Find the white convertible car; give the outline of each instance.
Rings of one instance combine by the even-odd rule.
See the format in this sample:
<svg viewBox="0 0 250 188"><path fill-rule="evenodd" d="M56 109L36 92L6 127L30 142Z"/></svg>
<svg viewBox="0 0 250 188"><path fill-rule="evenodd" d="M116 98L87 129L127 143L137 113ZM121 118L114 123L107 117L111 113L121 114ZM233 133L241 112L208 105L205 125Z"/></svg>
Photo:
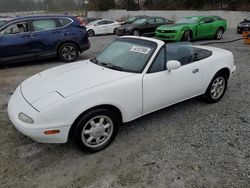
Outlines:
<svg viewBox="0 0 250 188"><path fill-rule="evenodd" d="M229 78L233 75L236 69L232 53L226 50L212 47L196 46L180 43L166 44L159 40L142 37L122 37L117 39L96 57L92 59L64 65L53 68L39 73L26 80L18 87L9 101L8 108L9 117L17 129L24 134L39 142L50 143L65 143L69 138L73 139L80 148L94 152L102 149L109 145L116 136L120 124L131 121L144 115L179 102L201 95L210 103L218 102L223 96L226 90Z"/></svg>

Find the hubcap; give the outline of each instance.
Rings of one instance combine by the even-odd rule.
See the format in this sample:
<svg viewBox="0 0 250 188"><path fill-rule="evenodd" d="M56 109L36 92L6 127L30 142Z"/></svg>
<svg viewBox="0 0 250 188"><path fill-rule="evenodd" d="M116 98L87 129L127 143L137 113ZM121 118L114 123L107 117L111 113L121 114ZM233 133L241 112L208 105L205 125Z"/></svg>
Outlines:
<svg viewBox="0 0 250 188"><path fill-rule="evenodd" d="M111 138L113 131L114 128L112 120L109 117L102 115L98 116L97 116L88 121L84 126L82 133L82 140L85 145L92 148L95 148L103 145Z"/></svg>
<svg viewBox="0 0 250 188"><path fill-rule="evenodd" d="M65 59L69 61L73 60L76 56L77 53L75 48L72 46L65 46L62 50L62 54Z"/></svg>
<svg viewBox="0 0 250 188"><path fill-rule="evenodd" d="M134 36L139 36L139 31L136 30L133 32Z"/></svg>
<svg viewBox="0 0 250 188"><path fill-rule="evenodd" d="M217 38L220 38L218 39L222 38L223 34L223 31L221 30L219 30L217 34Z"/></svg>
<svg viewBox="0 0 250 188"><path fill-rule="evenodd" d="M211 87L210 93L212 98L214 99L218 99L223 94L225 87L225 79L223 77L219 77L215 79Z"/></svg>

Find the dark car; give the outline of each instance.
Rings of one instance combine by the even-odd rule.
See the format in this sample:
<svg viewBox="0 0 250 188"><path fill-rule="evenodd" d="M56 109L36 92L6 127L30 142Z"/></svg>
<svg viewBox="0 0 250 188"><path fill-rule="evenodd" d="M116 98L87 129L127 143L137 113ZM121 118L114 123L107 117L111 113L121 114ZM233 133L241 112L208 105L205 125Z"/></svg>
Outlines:
<svg viewBox="0 0 250 188"><path fill-rule="evenodd" d="M145 15L137 15L129 18L124 22L122 23L125 24L131 24L137 20L140 19L149 17Z"/></svg>
<svg viewBox="0 0 250 188"><path fill-rule="evenodd" d="M240 34L244 31L250 31L250 17L247 18L243 20L245 21L240 22L238 25L237 29L237 33Z"/></svg>
<svg viewBox="0 0 250 188"><path fill-rule="evenodd" d="M147 18L142 18L135 21L131 24L129 24L123 25L117 28L117 35L133 35L138 36L148 34L152 34L154 33L156 28L162 25L170 24L173 23L173 22L167 19L160 17L145 17Z"/></svg>
<svg viewBox="0 0 250 188"><path fill-rule="evenodd" d="M26 60L30 60L53 57L58 57L61 61L66 62L71 62L75 61L78 57L80 52L82 52L90 48L90 45L85 27L80 26L79 22L74 16L62 15L47 15L45 16L29 16L17 18L12 19L5 24L0 30L0 64L4 64L9 63Z"/></svg>

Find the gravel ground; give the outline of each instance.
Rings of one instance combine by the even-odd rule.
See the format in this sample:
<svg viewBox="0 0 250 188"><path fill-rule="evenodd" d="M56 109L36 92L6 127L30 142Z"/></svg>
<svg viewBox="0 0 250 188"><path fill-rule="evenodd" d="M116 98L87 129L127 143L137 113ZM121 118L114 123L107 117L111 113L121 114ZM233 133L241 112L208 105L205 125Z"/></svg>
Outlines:
<svg viewBox="0 0 250 188"><path fill-rule="evenodd" d="M214 44L213 46L224 48L233 52L237 68L237 72L230 82L228 89L223 99L217 104L208 105L198 98L192 99L156 112L122 126L116 140L106 149L95 154L91 154L79 151L72 143L62 144L40 144L24 136L15 129L9 120L7 114L7 102L16 87L26 78L38 72L62 64L54 60L49 60L12 67L0 69L0 177L0 187L179 187L249 187L250 183L250 74L250 46L244 45L242 40L234 43L224 44ZM91 38L92 48L82 54L81 58L86 59L93 56L117 37L109 35ZM227 30L223 41L225 41L239 37L234 30ZM205 41L199 41L194 44L201 44ZM204 42L212 42L210 39Z"/></svg>

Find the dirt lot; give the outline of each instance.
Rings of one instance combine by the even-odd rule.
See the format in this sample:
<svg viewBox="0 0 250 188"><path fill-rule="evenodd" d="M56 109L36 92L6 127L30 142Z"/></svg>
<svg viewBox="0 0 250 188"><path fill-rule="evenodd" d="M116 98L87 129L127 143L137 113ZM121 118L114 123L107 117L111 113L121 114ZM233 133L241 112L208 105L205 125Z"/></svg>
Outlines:
<svg viewBox="0 0 250 188"><path fill-rule="evenodd" d="M62 64L55 60L43 61L2 69L0 71L0 187L179 187L249 187L250 183L250 81L250 46L244 45L242 40L234 43L224 44L214 44L213 46L224 48L233 52L237 69L237 73L230 82L228 89L222 101L216 104L209 105L198 99L192 99L154 113L122 126L116 140L106 150L93 154L81 152L72 143L62 144L40 144L20 134L13 126L9 120L6 111L8 99L16 87L26 78L38 72ZM92 49L82 54L81 58L86 59L93 56L109 43L117 37L110 35L91 38ZM233 30L228 30L223 40L224 41L240 37ZM204 43L204 41L199 41L194 44Z"/></svg>

